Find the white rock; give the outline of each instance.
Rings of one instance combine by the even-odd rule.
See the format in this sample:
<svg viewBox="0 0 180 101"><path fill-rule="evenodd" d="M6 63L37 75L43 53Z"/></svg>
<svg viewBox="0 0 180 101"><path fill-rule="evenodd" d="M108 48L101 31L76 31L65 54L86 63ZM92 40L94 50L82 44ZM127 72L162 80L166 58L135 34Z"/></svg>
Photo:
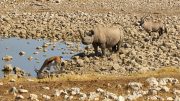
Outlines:
<svg viewBox="0 0 180 101"><path fill-rule="evenodd" d="M73 96L69 96L69 98L67 99L72 100L73 98Z"/></svg>
<svg viewBox="0 0 180 101"><path fill-rule="evenodd" d="M3 84L3 82L0 82L0 86L4 85Z"/></svg>
<svg viewBox="0 0 180 101"><path fill-rule="evenodd" d="M14 94L18 92L19 91L15 88L17 87L12 87L9 91L9 92Z"/></svg>
<svg viewBox="0 0 180 101"><path fill-rule="evenodd" d="M2 60L9 61L13 59L13 57L8 55L7 55L3 57Z"/></svg>
<svg viewBox="0 0 180 101"><path fill-rule="evenodd" d="M180 101L180 97L178 96L176 96L174 100L175 101Z"/></svg>
<svg viewBox="0 0 180 101"><path fill-rule="evenodd" d="M69 97L70 96L66 95L64 97L65 100L69 99Z"/></svg>
<svg viewBox="0 0 180 101"><path fill-rule="evenodd" d="M161 91L169 92L170 88L169 88L166 86L162 86L161 89Z"/></svg>
<svg viewBox="0 0 180 101"><path fill-rule="evenodd" d="M147 98L150 100L158 100L157 96L151 96Z"/></svg>
<svg viewBox="0 0 180 101"><path fill-rule="evenodd" d="M96 91L99 93L103 94L104 93L106 92L102 89L100 88L99 87Z"/></svg>
<svg viewBox="0 0 180 101"><path fill-rule="evenodd" d="M114 101L110 99L108 99L110 98L106 98L101 101Z"/></svg>
<svg viewBox="0 0 180 101"><path fill-rule="evenodd" d="M176 89L174 89L173 92L173 94L178 95L180 95L180 90Z"/></svg>
<svg viewBox="0 0 180 101"><path fill-rule="evenodd" d="M120 66L118 63L114 63L116 64L113 64L112 69L117 70L121 67Z"/></svg>
<svg viewBox="0 0 180 101"><path fill-rule="evenodd" d="M162 86L168 85L167 84L167 80L163 78L164 79L160 79L159 81L159 85Z"/></svg>
<svg viewBox="0 0 180 101"><path fill-rule="evenodd" d="M50 88L48 87L41 87L46 90L50 90Z"/></svg>
<svg viewBox="0 0 180 101"><path fill-rule="evenodd" d="M100 95L95 92L90 92L89 96L89 100L94 100L99 97L99 96Z"/></svg>
<svg viewBox="0 0 180 101"><path fill-rule="evenodd" d="M123 96L119 96L117 100L118 101L125 101L125 98Z"/></svg>
<svg viewBox="0 0 180 101"><path fill-rule="evenodd" d="M35 80L31 79L27 79L27 81L33 82Z"/></svg>
<svg viewBox="0 0 180 101"><path fill-rule="evenodd" d="M24 99L24 96L20 95L18 95L17 94L16 99Z"/></svg>
<svg viewBox="0 0 180 101"><path fill-rule="evenodd" d="M151 86L158 86L158 84L159 84L157 79L153 77L149 78L146 80L149 84Z"/></svg>
<svg viewBox="0 0 180 101"><path fill-rule="evenodd" d="M148 94L153 95L157 95L158 93L158 91L154 89L149 89Z"/></svg>
<svg viewBox="0 0 180 101"><path fill-rule="evenodd" d="M125 98L128 100L133 101L131 100L136 100L137 98L142 97L142 94L139 94L135 92L131 95L129 95Z"/></svg>
<svg viewBox="0 0 180 101"><path fill-rule="evenodd" d="M30 94L29 99L32 100L38 100L38 96L35 94Z"/></svg>
<svg viewBox="0 0 180 101"><path fill-rule="evenodd" d="M32 61L33 57L31 56L27 58L29 59L27 60Z"/></svg>
<svg viewBox="0 0 180 101"><path fill-rule="evenodd" d="M166 82L167 83L175 84L179 83L178 79L172 78L163 78Z"/></svg>
<svg viewBox="0 0 180 101"><path fill-rule="evenodd" d="M43 95L42 97L46 99L44 100L50 100L51 98L51 97L47 95Z"/></svg>
<svg viewBox="0 0 180 101"><path fill-rule="evenodd" d="M68 95L67 90L64 91L62 90L59 91L61 94Z"/></svg>
<svg viewBox="0 0 180 101"><path fill-rule="evenodd" d="M86 100L87 99L87 95L84 93L79 93L80 97L79 100L82 101Z"/></svg>
<svg viewBox="0 0 180 101"><path fill-rule="evenodd" d="M22 55L20 56L27 54L23 51L22 51L18 53L20 54L18 55Z"/></svg>
<svg viewBox="0 0 180 101"><path fill-rule="evenodd" d="M56 88L54 95L55 96L57 97L61 95L61 92L57 89Z"/></svg>
<svg viewBox="0 0 180 101"><path fill-rule="evenodd" d="M71 94L74 95L81 93L80 92L80 88L76 87L72 88L71 89Z"/></svg>
<svg viewBox="0 0 180 101"><path fill-rule="evenodd" d="M28 90L24 89L19 89L18 92L21 93L28 93Z"/></svg>
<svg viewBox="0 0 180 101"><path fill-rule="evenodd" d="M142 83L136 82L131 82L127 85L130 87L134 90L140 90L142 87Z"/></svg>
<svg viewBox="0 0 180 101"><path fill-rule="evenodd" d="M110 92L106 92L105 97L110 98L114 100L117 100L118 98L119 97L115 94Z"/></svg>
<svg viewBox="0 0 180 101"><path fill-rule="evenodd" d="M40 52L35 52L32 54L38 54Z"/></svg>
<svg viewBox="0 0 180 101"><path fill-rule="evenodd" d="M167 97L167 101L172 101L175 100L171 97Z"/></svg>
<svg viewBox="0 0 180 101"><path fill-rule="evenodd" d="M15 82L16 80L15 79L11 79L10 82Z"/></svg>

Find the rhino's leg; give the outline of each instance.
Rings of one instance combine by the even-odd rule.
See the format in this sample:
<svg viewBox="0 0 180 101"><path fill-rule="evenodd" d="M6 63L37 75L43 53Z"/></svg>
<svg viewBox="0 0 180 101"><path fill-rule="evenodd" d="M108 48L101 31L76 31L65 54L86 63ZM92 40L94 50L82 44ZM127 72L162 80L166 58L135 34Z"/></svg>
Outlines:
<svg viewBox="0 0 180 101"><path fill-rule="evenodd" d="M117 48L116 50L117 45L114 45L112 48L112 52L116 52Z"/></svg>
<svg viewBox="0 0 180 101"><path fill-rule="evenodd" d="M98 45L96 44L92 44L95 52L96 57L98 54Z"/></svg>
<svg viewBox="0 0 180 101"><path fill-rule="evenodd" d="M121 46L122 41L120 41L117 43L117 47L116 52L118 52Z"/></svg>
<svg viewBox="0 0 180 101"><path fill-rule="evenodd" d="M105 44L101 44L100 49L101 47L102 55L103 56L105 56L105 51L106 45Z"/></svg>

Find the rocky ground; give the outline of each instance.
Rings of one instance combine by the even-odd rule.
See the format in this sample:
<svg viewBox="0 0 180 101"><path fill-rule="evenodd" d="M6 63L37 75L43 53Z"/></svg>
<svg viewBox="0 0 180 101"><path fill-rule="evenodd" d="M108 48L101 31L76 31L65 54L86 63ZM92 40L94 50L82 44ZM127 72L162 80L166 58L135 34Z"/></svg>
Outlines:
<svg viewBox="0 0 180 101"><path fill-rule="evenodd" d="M83 75L63 75L59 78L53 78L37 80L38 79L30 78L13 79L11 78L1 79L0 86L0 100L3 101L45 101L43 100L50 101L56 101L61 100L66 101L133 101L152 101L156 100L165 101L180 101L180 86L179 82L180 74L179 76L180 71L179 69L167 68L156 71L152 72L146 72L139 74L132 73L128 76L114 75L107 75L93 74L87 75L89 74Z"/></svg>
<svg viewBox="0 0 180 101"><path fill-rule="evenodd" d="M65 41L74 42L78 42L80 41L78 29L87 30L91 29L96 24L102 24L108 26L116 25L123 31L125 36L119 53L113 54L105 58L88 56L93 52L92 46L88 46L80 56L74 56L72 60L66 61L65 72L64 74L78 75L95 73L103 75L114 74L127 76L131 73L142 73L148 71L153 71L161 68L170 67L176 67L178 72L180 65L180 15L180 0L165 0L161 1L153 0L81 0L30 0L14 0L10 1L6 0L0 0L0 37L10 37L31 38L36 39L40 38L45 39L49 39L53 41L57 41L62 39ZM1 99L6 100L8 99L3 97L6 95L6 90L13 88L19 92L18 88L28 89L28 93L24 95L18 96L22 93L17 93L11 100L16 98L17 96L21 97L23 96L25 100L34 93L38 96L38 99L44 97L44 99L57 99L51 96L55 91L63 90L63 93L61 97L69 99L79 99L80 97L87 96L86 101L90 96L89 92L93 91L92 96L98 96L100 100L106 98L115 100L121 95L120 99L128 99L128 96L135 94L137 98L149 94L151 87L144 89L140 89L141 87L136 90L132 88L136 92L125 90L129 82L121 82L127 84L126 86L122 86L120 92L117 92L115 86L108 88L108 81L104 80L104 85L97 80L85 82L85 81L70 82L70 81L54 84L50 84L53 82L47 82L47 86L51 88L51 94L41 94L37 95L38 92L30 91L28 87L32 84L36 85L34 89L40 86L46 86L46 83L31 82L21 87L24 84L8 83L0 87L6 86L4 90L0 92L3 92ZM157 40L151 41L150 40L158 37L157 33L153 33L151 37L150 35L144 31L140 30L138 26L135 26L138 20L144 15L151 15L156 19L160 19L166 26L169 32L164 34ZM152 99L168 99L160 95L166 95L166 90L170 88L171 95L169 99L173 100L177 98L174 88L178 88L174 82L168 82L174 86L160 85L154 90L152 90L153 96L146 96L143 100ZM87 85L92 83L95 85L88 88L83 88L82 92L77 92L72 90L76 85L80 86L75 90L80 89L84 82ZM142 81L148 78L140 78L140 84L135 82L138 86L145 85ZM118 80L110 81L110 84L120 83L119 79ZM72 85L67 88L63 88L64 85L68 84ZM116 94L107 95L107 92L111 92ZM63 85L61 88L55 88L59 85ZM99 91L96 90L102 86L103 88ZM175 76L175 80L179 78L179 76ZM163 79L163 77L157 79L159 80ZM121 90L124 91L127 93L122 93ZM68 94L73 92L77 94ZM163 89L162 93L159 92ZM77 51L74 47L75 52ZM69 44L70 48L71 44Z"/></svg>

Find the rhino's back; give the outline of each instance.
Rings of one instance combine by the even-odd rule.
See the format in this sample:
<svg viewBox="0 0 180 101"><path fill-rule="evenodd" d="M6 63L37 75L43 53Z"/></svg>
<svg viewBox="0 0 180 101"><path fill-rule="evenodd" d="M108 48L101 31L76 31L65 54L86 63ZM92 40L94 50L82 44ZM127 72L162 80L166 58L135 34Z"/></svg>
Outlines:
<svg viewBox="0 0 180 101"><path fill-rule="evenodd" d="M96 42L101 43L106 43L107 48L108 47L111 47L117 44L120 39L121 34L119 28L117 27L100 27L102 26L95 28L95 38Z"/></svg>

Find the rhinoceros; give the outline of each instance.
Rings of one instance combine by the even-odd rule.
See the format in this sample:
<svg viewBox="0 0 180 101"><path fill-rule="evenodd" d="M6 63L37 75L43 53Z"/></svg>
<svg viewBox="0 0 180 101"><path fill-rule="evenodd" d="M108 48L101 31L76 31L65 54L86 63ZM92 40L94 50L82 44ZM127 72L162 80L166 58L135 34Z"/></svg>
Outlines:
<svg viewBox="0 0 180 101"><path fill-rule="evenodd" d="M101 48L102 54L103 57L105 54L105 49L108 48L112 48L113 53L114 52L117 52L119 50L120 46L123 41L123 31L119 28L115 26L107 27L105 27L101 25L97 25L91 30L83 32L82 30L79 30L80 35L82 40L82 42L84 45L88 45L92 44L95 52L95 55L97 55L98 51L98 47Z"/></svg>

